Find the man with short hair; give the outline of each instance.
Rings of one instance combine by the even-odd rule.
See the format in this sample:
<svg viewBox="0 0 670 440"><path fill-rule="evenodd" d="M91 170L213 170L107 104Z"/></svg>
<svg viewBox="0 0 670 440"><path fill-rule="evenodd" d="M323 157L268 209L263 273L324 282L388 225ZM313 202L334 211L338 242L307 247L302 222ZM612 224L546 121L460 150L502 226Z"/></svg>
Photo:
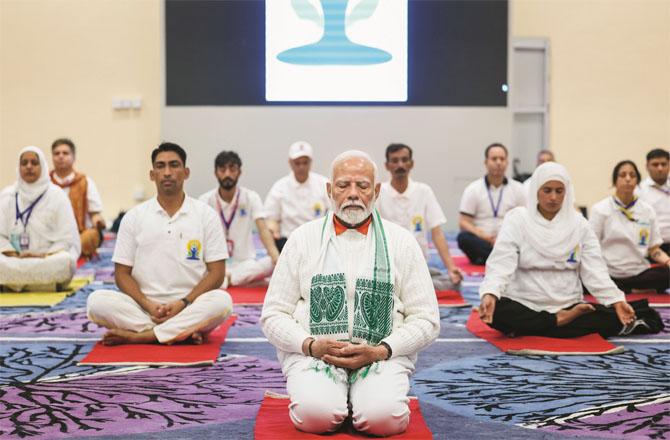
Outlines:
<svg viewBox="0 0 670 440"><path fill-rule="evenodd" d="M555 162L555 157L552 151L544 149L538 152L536 160L536 167L541 165L546 162ZM525 193L527 193L530 187L530 176L523 183Z"/></svg>
<svg viewBox="0 0 670 440"><path fill-rule="evenodd" d="M257 193L249 189L238 185L238 181L242 172L242 162L238 154L233 151L222 151L215 159L215 176L219 184L218 187L202 195L199 200L209 205L219 214L221 226L225 233L230 258L227 262L226 279L227 285L240 285L249 284L263 279L271 274L279 254L271 233L267 227L260 197ZM254 224L257 228L261 240L268 253L267 257L256 259L256 251L253 243L252 234Z"/></svg>
<svg viewBox="0 0 670 440"><path fill-rule="evenodd" d="M187 340L200 344L206 335L224 321L232 311L232 301L228 293L220 289L224 280L225 262L228 254L224 235L215 212L206 204L187 196L183 190L184 181L189 177L190 171L186 166L186 153L178 144L164 143L153 150L150 177L156 184L157 196L131 209L123 218L112 259L115 263L115 281L120 291L100 290L94 292L88 297L87 312L90 320L109 329L102 339L103 344L109 345L158 342L167 344Z"/></svg>
<svg viewBox="0 0 670 440"><path fill-rule="evenodd" d="M380 191L375 164L365 152L349 151L337 156L332 165L332 180L328 186L332 209L325 218L312 221L295 230L286 244L271 280L261 317L264 334L275 347L287 382L287 390L290 398L289 415L297 429L314 434L336 431L350 414L355 429L371 435L386 436L406 431L411 413L408 406L409 376L413 372L418 352L434 341L439 333L440 323L437 302L426 263L416 240L407 230L381 218L374 208L375 200Z"/></svg>
<svg viewBox="0 0 670 440"><path fill-rule="evenodd" d="M78 227L81 243L81 255L86 258L90 258L102 242L102 232L106 226L101 213L103 209L102 201L94 181L88 176L74 170L75 154L76 150L73 141L67 138L61 138L54 141L51 148L54 168L50 173L51 181L62 188L69 197Z"/></svg>
<svg viewBox="0 0 670 440"><path fill-rule="evenodd" d="M494 143L485 148L485 165L488 173L482 178L478 179L467 186L461 198L459 226L461 230L457 238L459 246L473 264L483 265L491 252L504 217L507 212L516 207L525 205L526 196L522 184L513 180L508 180L505 174L508 164L508 150L502 143Z"/></svg>
<svg viewBox="0 0 670 440"><path fill-rule="evenodd" d="M427 184L413 181L409 176L414 164L412 148L404 144L394 143L388 146L386 150L386 169L391 173L391 180L382 184L379 198L377 202L377 208L381 216L405 228L413 234L420 246L426 259L429 259L427 234L430 230L432 240L444 265L448 272L447 276L443 275L438 268L430 268L434 286L438 290L447 290L452 289L462 281L463 276L452 260L442 227L446 223L446 219L432 189Z"/></svg>
<svg viewBox="0 0 670 440"><path fill-rule="evenodd" d="M646 166L649 176L640 183L640 190L639 195L641 199L653 207L655 212L663 241L661 248L663 251L670 254L670 181L669 177L670 167L670 152L666 149L652 149L646 156Z"/></svg>
<svg viewBox="0 0 670 440"><path fill-rule="evenodd" d="M277 248L281 251L287 239L296 228L307 222L325 215L329 203L325 188L328 180L324 176L310 171L313 157L313 147L308 143L301 140L292 144L289 149L289 162L292 172L288 175L278 180L271 188L266 198L264 207L267 217L267 224L274 237Z"/></svg>

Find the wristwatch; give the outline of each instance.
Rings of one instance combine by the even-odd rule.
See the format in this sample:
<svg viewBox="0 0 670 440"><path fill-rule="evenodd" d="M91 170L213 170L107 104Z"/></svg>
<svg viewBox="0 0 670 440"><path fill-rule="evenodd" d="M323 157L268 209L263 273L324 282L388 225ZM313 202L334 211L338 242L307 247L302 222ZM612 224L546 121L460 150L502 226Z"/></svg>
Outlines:
<svg viewBox="0 0 670 440"><path fill-rule="evenodd" d="M193 303L190 301L185 297L183 298L181 298L181 300L184 304L184 307L186 307Z"/></svg>

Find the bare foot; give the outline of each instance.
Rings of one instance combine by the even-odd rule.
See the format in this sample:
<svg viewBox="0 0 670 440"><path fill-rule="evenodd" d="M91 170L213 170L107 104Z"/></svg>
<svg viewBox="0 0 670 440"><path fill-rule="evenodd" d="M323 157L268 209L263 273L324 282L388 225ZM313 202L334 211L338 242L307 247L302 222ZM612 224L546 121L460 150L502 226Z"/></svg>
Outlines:
<svg viewBox="0 0 670 440"><path fill-rule="evenodd" d="M139 333L121 329L111 329L102 337L102 343L109 346L125 344L136 344L157 342L157 340L153 330L149 330Z"/></svg>
<svg viewBox="0 0 670 440"><path fill-rule="evenodd" d="M567 310L562 310L556 313L556 319L558 327L564 326L573 321L580 316L593 312L595 309L591 304L585 303L581 303Z"/></svg>
<svg viewBox="0 0 670 440"><path fill-rule="evenodd" d="M203 343L204 342L204 338L202 333L198 332L194 332L191 336L190 338L192 343L196 345L199 345Z"/></svg>

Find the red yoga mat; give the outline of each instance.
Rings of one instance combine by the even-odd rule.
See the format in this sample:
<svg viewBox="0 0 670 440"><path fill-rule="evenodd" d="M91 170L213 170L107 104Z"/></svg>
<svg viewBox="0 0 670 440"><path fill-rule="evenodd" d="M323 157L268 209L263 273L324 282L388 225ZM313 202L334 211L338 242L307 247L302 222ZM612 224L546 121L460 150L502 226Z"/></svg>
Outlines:
<svg viewBox="0 0 670 440"><path fill-rule="evenodd" d="M237 315L233 315L216 329L209 334L205 342L199 345L189 344L175 344L171 345L157 344L131 344L112 346L105 346L99 341L82 361L78 365L141 365L164 366L182 366L213 365L220 352L220 348L225 340L228 331L236 319Z"/></svg>
<svg viewBox="0 0 670 440"><path fill-rule="evenodd" d="M614 354L622 352L625 348L612 344L596 333L570 339L544 337L540 336L523 336L511 338L485 324L480 318L477 311L473 310L465 327L474 335L487 341L505 353L519 355L593 355Z"/></svg>
<svg viewBox="0 0 670 440"><path fill-rule="evenodd" d="M670 294L664 293L658 293L654 291L647 292L643 292L626 294L626 300L629 302L643 299L647 299L650 306L653 307L670 307ZM598 303L597 299L590 295L585 295L584 298L585 301L593 303Z"/></svg>
<svg viewBox="0 0 670 440"><path fill-rule="evenodd" d="M475 265L470 263L469 259L465 256L453 256L452 259L455 265L463 272L468 275L483 275L485 272L485 265Z"/></svg>
<svg viewBox="0 0 670 440"><path fill-rule="evenodd" d="M301 432L295 428L289 417L288 411L289 397L266 392L265 396L257 416L254 431L254 440L301 439L336 439L340 440L351 439L370 439L371 437L355 431L351 428L326 435L319 435ZM411 413L409 427L404 433L395 435L389 438L396 439L428 440L433 438L432 433L426 424L421 412L418 399L410 397L409 405Z"/></svg>
<svg viewBox="0 0 670 440"><path fill-rule="evenodd" d="M226 290L231 296L234 304L252 304L254 305L263 304L265 296L267 290L267 286L251 287L234 287L230 286Z"/></svg>
<svg viewBox="0 0 670 440"><path fill-rule="evenodd" d="M438 299L438 305L442 307L466 307L470 305L463 298L460 292L452 290L446 290L444 291L436 291L437 301Z"/></svg>

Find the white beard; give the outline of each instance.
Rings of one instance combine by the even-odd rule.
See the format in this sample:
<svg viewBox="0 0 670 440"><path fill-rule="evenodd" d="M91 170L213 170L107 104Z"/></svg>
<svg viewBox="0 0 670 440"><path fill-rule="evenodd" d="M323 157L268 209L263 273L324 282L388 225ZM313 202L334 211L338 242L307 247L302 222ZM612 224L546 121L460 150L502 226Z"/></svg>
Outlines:
<svg viewBox="0 0 670 440"><path fill-rule="evenodd" d="M370 215L374 209L375 199L372 199L369 206L362 208L364 209L356 208L343 207L337 208L335 202L331 197L331 206L337 217L343 222L350 225L357 225L361 223L367 219ZM362 206L362 204L358 206Z"/></svg>

